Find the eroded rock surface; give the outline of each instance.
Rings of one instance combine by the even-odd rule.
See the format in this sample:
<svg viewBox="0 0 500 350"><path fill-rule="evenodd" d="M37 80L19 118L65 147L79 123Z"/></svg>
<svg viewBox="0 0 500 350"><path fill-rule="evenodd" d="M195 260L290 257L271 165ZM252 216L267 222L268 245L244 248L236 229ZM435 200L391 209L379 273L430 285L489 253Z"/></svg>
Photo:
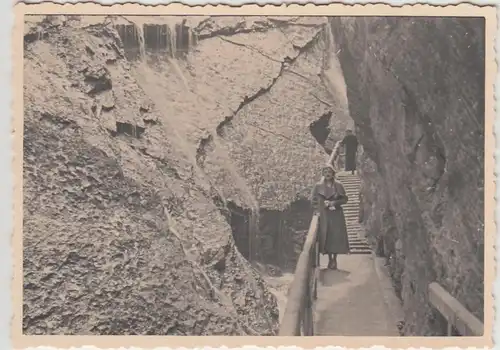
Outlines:
<svg viewBox="0 0 500 350"><path fill-rule="evenodd" d="M404 305L406 321L405 334L412 335L442 334L442 325L430 308L427 299L427 284L436 280L478 317L483 316L484 173L484 19L466 18L390 18L336 18L331 20L331 29L338 46L339 58L346 82L350 113L356 124L358 134L367 156L362 163L364 206L363 218L369 234L385 241L385 252L393 257L392 271Z"/></svg>
<svg viewBox="0 0 500 350"><path fill-rule="evenodd" d="M321 80L322 69L329 69L333 57L325 51L330 39L324 33L325 18L191 18L187 21L158 17L147 24L143 18L127 17L41 16L27 18L25 33L24 89L25 109L24 154L24 302L23 331L27 334L84 334L271 335L277 332L278 314L276 300L257 271L237 250L225 212L228 202L257 214L261 209L285 211L297 200L297 193L307 191L319 175L313 170L325 160L324 150L311 133L309 125L332 111L328 126L332 131L325 143L339 137L348 119ZM299 247L303 231L293 233Z"/></svg>

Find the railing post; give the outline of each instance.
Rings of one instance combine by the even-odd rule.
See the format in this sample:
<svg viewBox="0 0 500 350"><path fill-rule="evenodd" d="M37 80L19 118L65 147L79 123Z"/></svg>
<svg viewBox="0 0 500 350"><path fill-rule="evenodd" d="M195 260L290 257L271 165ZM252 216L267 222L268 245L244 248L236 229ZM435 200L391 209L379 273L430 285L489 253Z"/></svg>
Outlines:
<svg viewBox="0 0 500 350"><path fill-rule="evenodd" d="M304 308L302 312L302 334L305 336L312 336L314 331L313 330L314 325L313 324L313 314L312 290L313 282L312 280L314 277L315 272L311 263L315 260L314 256L315 255L311 256L310 265L308 271L308 280L306 292L304 296L305 300L304 304Z"/></svg>
<svg viewBox="0 0 500 350"><path fill-rule="evenodd" d="M318 296L318 292L317 294L318 288L319 270L320 262L319 245L319 241L316 241L315 245L314 254L314 261L315 259L314 268L314 282L313 299L316 300Z"/></svg>

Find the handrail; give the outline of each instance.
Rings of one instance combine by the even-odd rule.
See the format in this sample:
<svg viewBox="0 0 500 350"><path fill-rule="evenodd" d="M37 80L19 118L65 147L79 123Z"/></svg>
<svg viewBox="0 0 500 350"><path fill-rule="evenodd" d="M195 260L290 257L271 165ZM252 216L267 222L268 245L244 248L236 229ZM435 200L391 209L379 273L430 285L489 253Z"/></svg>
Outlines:
<svg viewBox="0 0 500 350"><path fill-rule="evenodd" d="M318 215L313 215L304 245L299 257L296 267L293 281L289 289L289 293L284 316L279 331L279 336L298 336L302 335L311 336L314 334L313 305L313 301L317 296L317 283L319 275L319 244L317 238L319 219ZM336 144L327 162L335 167L340 153L341 143L339 140Z"/></svg>
<svg viewBox="0 0 500 350"><path fill-rule="evenodd" d="M482 322L471 313L455 298L436 282L431 282L428 287L429 299L430 304L442 314L447 319L447 336L452 336L452 330L455 329L461 336L482 336L484 332L484 326Z"/></svg>
<svg viewBox="0 0 500 350"><path fill-rule="evenodd" d="M316 276L312 274L316 259L317 251L316 252L317 232L319 217L315 214L312 219L311 223L303 249L298 260L295 272L295 276L290 288L284 317L280 327L279 336L297 336L301 335L301 324L303 328L304 335L313 335L312 304L312 297L314 293L311 289L311 284L315 285Z"/></svg>
<svg viewBox="0 0 500 350"><path fill-rule="evenodd" d="M337 164L340 155L341 145L341 141L337 141L335 145L329 158L328 163L332 165L337 169L339 168L338 163Z"/></svg>

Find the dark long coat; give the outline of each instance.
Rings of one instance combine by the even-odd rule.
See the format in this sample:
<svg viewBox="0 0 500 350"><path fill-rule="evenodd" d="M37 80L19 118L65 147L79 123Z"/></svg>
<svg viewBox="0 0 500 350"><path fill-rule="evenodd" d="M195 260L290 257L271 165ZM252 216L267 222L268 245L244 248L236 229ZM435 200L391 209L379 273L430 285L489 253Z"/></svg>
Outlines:
<svg viewBox="0 0 500 350"><path fill-rule="evenodd" d="M356 156L358 144L358 140L357 140L356 136L351 134L352 135L349 135L345 136L341 143L345 148L345 171L351 171L356 170Z"/></svg>
<svg viewBox="0 0 500 350"><path fill-rule="evenodd" d="M311 201L315 213L319 213L319 226L318 230L319 250L321 254L349 254L349 246L347 230L345 218L341 205L346 204L348 200L344 187L340 182L334 181L333 186L328 186L325 182L320 182L315 185L312 191ZM335 201L336 210L329 210L324 203L325 200Z"/></svg>

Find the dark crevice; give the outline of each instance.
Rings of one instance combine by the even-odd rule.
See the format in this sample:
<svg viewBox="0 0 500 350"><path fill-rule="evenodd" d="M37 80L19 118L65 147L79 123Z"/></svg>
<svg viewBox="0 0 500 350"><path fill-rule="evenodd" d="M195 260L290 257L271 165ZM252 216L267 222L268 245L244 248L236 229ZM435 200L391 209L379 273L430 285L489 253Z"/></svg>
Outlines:
<svg viewBox="0 0 500 350"><path fill-rule="evenodd" d="M71 120L65 119L59 116L51 114L45 112L41 114L41 121L47 122L60 128L61 129L68 129L66 128L78 129L79 127L77 123L75 121Z"/></svg>
<svg viewBox="0 0 500 350"><path fill-rule="evenodd" d="M34 32L24 35L24 42L25 46L36 41L41 40L42 40L48 37L48 34L43 32Z"/></svg>
<svg viewBox="0 0 500 350"><path fill-rule="evenodd" d="M145 131L145 128L128 123L118 122L116 122L116 130L114 131L110 131L110 132L112 136L124 135L131 136L136 138L140 138Z"/></svg>
<svg viewBox="0 0 500 350"><path fill-rule="evenodd" d="M86 91L89 96L94 96L103 92L108 91L112 89L112 83L110 75L108 70L104 67L95 68L91 67L86 67L81 71L84 75L84 82L91 86L90 90Z"/></svg>
<svg viewBox="0 0 500 350"><path fill-rule="evenodd" d="M234 26L215 29L213 27L213 17L212 17L200 22L197 27L192 30L197 33L197 37L199 40L203 40L219 36L232 36L240 34L244 34L262 32L266 32L273 29L277 29L294 26L313 28L324 26L321 24L296 23L295 21L301 18L297 18L294 20L282 20L275 18L268 18L267 21L255 21L252 26L246 27L246 22L240 22Z"/></svg>
<svg viewBox="0 0 500 350"><path fill-rule="evenodd" d="M311 28L322 26L322 24L319 24L321 25L310 23L312 24L304 23L298 23L294 21L300 20L300 16L294 20L282 20L275 18L268 18L268 21L274 24L277 28L281 28L293 26Z"/></svg>
<svg viewBox="0 0 500 350"><path fill-rule="evenodd" d="M162 172L179 180L183 180L179 174L174 166L169 164L169 163L166 159L153 155L148 152L147 148L143 147L138 148L138 150L144 155L154 160L157 165L157 166Z"/></svg>
<svg viewBox="0 0 500 350"><path fill-rule="evenodd" d="M48 39L51 35L60 31L62 26L67 22L57 23L57 15L47 15L40 23L29 32L24 35L24 46L25 48L30 44L34 42ZM54 24L53 21L55 18L56 22Z"/></svg>
<svg viewBox="0 0 500 350"><path fill-rule="evenodd" d="M433 178L433 182L430 187L433 192L436 189L437 185L444 174L446 166L446 158L443 144L436 131L433 125L431 118L422 112L416 99L413 95L408 87L402 82L398 80L404 93L402 97L404 107L406 114L415 116L419 121L425 132L428 147L433 153L438 161L436 168L437 174Z"/></svg>
<svg viewBox="0 0 500 350"><path fill-rule="evenodd" d="M173 31L167 24L155 24L147 23L142 26L143 36L141 36L138 27L134 23L126 24L117 24L114 27L117 32L128 60L136 60L141 59L141 54L167 54L175 58L183 57L189 51L190 47L196 43L196 39L191 30L186 24L185 18L181 23L177 23Z"/></svg>
<svg viewBox="0 0 500 350"><path fill-rule="evenodd" d="M237 46L244 47L265 57L275 62L281 63L282 61L276 59L270 56L264 52L252 46L236 42L223 37L218 37L222 40L229 43L233 44Z"/></svg>
<svg viewBox="0 0 500 350"><path fill-rule="evenodd" d="M239 22L236 26L230 27L225 27L213 30L211 19L213 18L208 18L207 20L203 21L195 28L193 30L196 34L198 40L203 40L215 37L222 36L233 36L239 34L251 33L258 32L265 32L272 28L272 25L266 26L245 28L245 22ZM202 32L206 30L209 32L204 33Z"/></svg>
<svg viewBox="0 0 500 350"><path fill-rule="evenodd" d="M258 243L259 259L262 263L274 265L285 271L293 272L307 235L312 214L311 206L308 199L302 198L291 203L285 210L261 209L259 212L259 236Z"/></svg>
<svg viewBox="0 0 500 350"><path fill-rule="evenodd" d="M305 199L300 199L293 202L284 210L260 209L258 214L247 208L243 208L230 201L226 207L221 198L214 198L214 202L231 227L236 246L242 255L248 260L251 254L254 261L267 265L269 270L273 270L273 266L285 271L293 272L308 231L312 212L309 200ZM258 218L258 227L253 227L251 223L255 224L256 218Z"/></svg>
<svg viewBox="0 0 500 350"><path fill-rule="evenodd" d="M237 248L240 253L248 260L250 259L250 243L251 235L255 233L250 231L251 229L250 223L251 221L251 217L253 214L251 210L247 208L243 208L230 201L227 204L224 214L225 217L231 227L234 240Z"/></svg>
<svg viewBox="0 0 500 350"><path fill-rule="evenodd" d="M216 132L219 137L224 137L224 129L229 126L234 117L239 111L252 102L261 96L265 94L270 91L277 81L283 74L283 73L287 67L295 62L300 56L314 45L318 40L321 36L323 29L317 32L306 44L300 47L296 47L298 51L297 55L291 59L289 56L285 57L281 64L280 70L276 77L272 79L271 83L267 87L259 89L255 94L250 97L246 96L232 115L226 116L222 122L216 127Z"/></svg>
<svg viewBox="0 0 500 350"><path fill-rule="evenodd" d="M144 123L147 125L154 126L152 125L157 125L159 122L155 119L143 118Z"/></svg>
<svg viewBox="0 0 500 350"><path fill-rule="evenodd" d="M110 105L102 104L101 106L101 110L105 112L108 112L114 109L115 108L114 104Z"/></svg>
<svg viewBox="0 0 500 350"><path fill-rule="evenodd" d="M321 146L325 149L325 144L331 131L329 127L332 116L332 112L328 112L323 114L319 119L313 122L309 125L309 129L312 135Z"/></svg>
<svg viewBox="0 0 500 350"><path fill-rule="evenodd" d="M213 143L213 137L211 134L201 139L197 149L196 152L196 161L197 165L201 168L203 168L206 157Z"/></svg>

